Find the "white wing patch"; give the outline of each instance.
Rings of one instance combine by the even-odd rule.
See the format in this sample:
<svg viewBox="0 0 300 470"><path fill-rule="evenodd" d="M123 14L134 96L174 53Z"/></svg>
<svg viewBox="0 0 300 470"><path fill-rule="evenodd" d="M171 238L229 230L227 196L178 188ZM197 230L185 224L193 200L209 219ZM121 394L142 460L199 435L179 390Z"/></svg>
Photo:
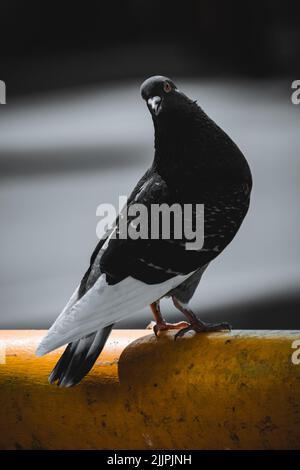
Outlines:
<svg viewBox="0 0 300 470"><path fill-rule="evenodd" d="M78 287L64 309L41 342L36 352L39 357L65 344L78 339L86 335L118 321L129 316L162 297L189 277L192 273L185 275L179 275L172 278L159 284L149 285L135 279L128 277L122 281L114 285L108 285L106 282L106 275L102 274L91 289L80 299L76 303L76 296L78 292Z"/></svg>

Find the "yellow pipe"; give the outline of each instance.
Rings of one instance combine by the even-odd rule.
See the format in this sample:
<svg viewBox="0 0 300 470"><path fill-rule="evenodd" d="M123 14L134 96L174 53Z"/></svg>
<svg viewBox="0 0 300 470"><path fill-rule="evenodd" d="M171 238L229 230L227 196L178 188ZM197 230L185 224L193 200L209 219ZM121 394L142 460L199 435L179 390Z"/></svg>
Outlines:
<svg viewBox="0 0 300 470"><path fill-rule="evenodd" d="M158 339L146 330L114 330L103 352L92 371L78 387L63 389L48 384L47 377L63 349L41 358L35 356L34 351L45 331L0 331L0 400L0 449L7 449L300 449L300 366L292 363L293 342L300 339L300 331L238 331L187 336L174 342L174 332L163 333Z"/></svg>

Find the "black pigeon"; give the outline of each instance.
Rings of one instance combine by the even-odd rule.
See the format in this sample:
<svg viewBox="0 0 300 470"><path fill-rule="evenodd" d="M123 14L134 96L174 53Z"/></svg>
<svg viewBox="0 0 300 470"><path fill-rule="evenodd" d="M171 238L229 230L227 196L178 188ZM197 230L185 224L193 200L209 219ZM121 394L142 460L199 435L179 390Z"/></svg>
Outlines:
<svg viewBox="0 0 300 470"><path fill-rule="evenodd" d="M155 153L152 165L138 183L128 200L126 211L134 204L142 204L151 211L152 204L177 204L182 208L189 203L193 208L189 222L195 228L196 204L204 204L204 243L202 248L187 250L185 234L179 240L171 233L168 239L162 237L160 232L158 239L144 238L119 238L120 222L124 216L123 211L116 222L115 236L103 238L98 244L91 258L90 266L70 300L39 346L37 354L42 355L65 344L69 344L49 377L50 383L57 382L61 386L71 386L76 384L89 372L103 348L114 323L150 304L156 323L153 332L174 328L178 329L177 337L192 329L197 332L216 331L231 328L227 323L207 324L198 319L188 305L208 264L222 252L235 236L248 210L252 185L251 173L245 157L226 133L208 117L198 104L182 93L170 79L162 76L155 76L146 80L141 87L141 93L153 118L155 134ZM185 316L188 321L175 324L166 323L160 312L159 302L163 296L171 296L174 304ZM128 216L127 225L133 220ZM148 228L150 234L151 219Z"/></svg>

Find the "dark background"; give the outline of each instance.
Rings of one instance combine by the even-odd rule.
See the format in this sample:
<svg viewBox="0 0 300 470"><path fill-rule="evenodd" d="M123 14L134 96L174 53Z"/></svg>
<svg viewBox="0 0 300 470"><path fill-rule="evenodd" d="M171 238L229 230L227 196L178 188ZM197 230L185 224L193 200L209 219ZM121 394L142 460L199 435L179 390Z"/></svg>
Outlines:
<svg viewBox="0 0 300 470"><path fill-rule="evenodd" d="M174 76L210 76L214 75L258 78L274 76L294 76L300 69L300 5L298 1L262 0L240 2L229 0L225 2L206 0L195 0L177 3L171 2L132 0L125 1L73 3L57 1L50 2L3 0L1 4L1 28L0 33L2 78L9 83L11 97L16 94L43 91L86 84L151 75L156 68L163 74Z"/></svg>
<svg viewBox="0 0 300 470"><path fill-rule="evenodd" d="M0 79L7 83L7 104L0 107L0 327L48 327L61 310L86 268L92 250L96 243L96 206L102 202L117 202L118 195L128 194L137 180L150 164L153 154L153 134L151 120L139 95L139 86L148 75L161 74L169 76L229 133L245 154L252 169L254 185L250 211L234 242L208 269L192 302L193 308L206 320L229 320L235 328L300 328L299 301L300 273L299 222L300 170L299 158L300 136L299 131L300 107L291 103L291 82L300 78L300 3L295 1L212 2L207 0L171 2L133 0L129 1L71 3L4 0L0 4ZM119 324L123 327L144 327L152 317L146 310ZM162 309L171 317L179 318L169 303L165 302Z"/></svg>

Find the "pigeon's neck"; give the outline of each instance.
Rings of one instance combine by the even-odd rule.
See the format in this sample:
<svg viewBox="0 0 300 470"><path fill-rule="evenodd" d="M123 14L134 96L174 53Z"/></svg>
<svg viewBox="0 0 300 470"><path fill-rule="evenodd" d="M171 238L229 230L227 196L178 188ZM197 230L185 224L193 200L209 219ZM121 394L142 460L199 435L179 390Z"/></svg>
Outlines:
<svg viewBox="0 0 300 470"><path fill-rule="evenodd" d="M200 107L190 106L187 112L172 116L167 116L159 120L154 120L155 136L155 153L153 165L153 170L158 172L164 179L179 186L183 180L190 181L194 178L203 185L210 186L212 181L216 181L231 185L234 182L243 180L251 183L251 177L248 165L244 157L238 148L226 134L206 114Z"/></svg>
<svg viewBox="0 0 300 470"><path fill-rule="evenodd" d="M163 168L173 166L186 165L187 161L183 157L187 157L191 154L190 150L193 142L199 131L199 124L193 115L189 113L166 119L154 120L155 154L154 163L157 168Z"/></svg>
<svg viewBox="0 0 300 470"><path fill-rule="evenodd" d="M174 116L171 118L154 121L154 138L155 154L158 161L161 157L165 163L170 159L174 160L177 156L180 161L182 161L182 152L186 152L187 144L192 141L198 132L198 124L194 117L190 115L182 115L178 116Z"/></svg>

